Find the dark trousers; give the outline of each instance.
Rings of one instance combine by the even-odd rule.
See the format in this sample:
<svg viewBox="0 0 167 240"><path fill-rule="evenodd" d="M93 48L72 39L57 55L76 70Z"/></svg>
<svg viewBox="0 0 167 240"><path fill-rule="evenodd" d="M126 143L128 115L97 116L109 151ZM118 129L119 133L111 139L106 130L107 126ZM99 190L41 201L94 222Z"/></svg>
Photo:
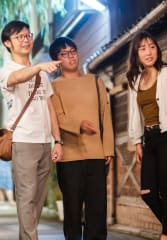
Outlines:
<svg viewBox="0 0 167 240"><path fill-rule="evenodd" d="M142 164L141 175L141 184L142 190L150 190L149 194L142 194L142 198L151 209L155 215L159 220L162 224L162 233L167 235L167 132L161 134L159 129L154 129L145 131L144 138L144 144Z"/></svg>
<svg viewBox="0 0 167 240"><path fill-rule="evenodd" d="M58 180L61 190L63 194L64 214L64 234L66 240L82 240L80 239L89 240L105 240L107 235L106 220L106 207L107 203L106 198L106 167L104 159L96 159L92 160L81 160L63 163L57 163L57 168Z"/></svg>

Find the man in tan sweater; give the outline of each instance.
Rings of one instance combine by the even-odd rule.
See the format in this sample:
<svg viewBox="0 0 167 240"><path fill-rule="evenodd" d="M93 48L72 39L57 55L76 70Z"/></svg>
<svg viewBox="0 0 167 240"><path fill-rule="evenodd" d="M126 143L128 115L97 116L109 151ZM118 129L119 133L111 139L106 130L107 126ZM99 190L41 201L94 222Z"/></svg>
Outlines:
<svg viewBox="0 0 167 240"><path fill-rule="evenodd" d="M98 82L100 94L100 98L101 112L100 112L103 128L102 139L100 133L98 107L98 100L96 87L95 76L91 74L81 74L78 69L79 59L76 45L70 38L60 37L55 40L51 45L49 50L51 58L55 60L61 60L61 76L55 79L52 83L54 94L52 98L61 131L61 137L63 141L63 160L57 163L57 171L59 184L63 195L64 211L64 231L65 239L72 240L104 240L107 238L106 215L106 168L110 163L114 154L114 145L112 123L111 119L110 106L108 102L105 88L103 83L99 78ZM82 236L82 217L83 203L84 205L84 218L83 239Z"/></svg>

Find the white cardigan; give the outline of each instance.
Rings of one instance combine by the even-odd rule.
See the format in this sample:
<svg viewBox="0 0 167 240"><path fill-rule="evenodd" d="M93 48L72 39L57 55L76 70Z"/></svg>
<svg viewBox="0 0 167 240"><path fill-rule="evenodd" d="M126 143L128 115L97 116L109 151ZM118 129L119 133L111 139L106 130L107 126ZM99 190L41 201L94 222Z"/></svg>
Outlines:
<svg viewBox="0 0 167 240"><path fill-rule="evenodd" d="M137 102L137 93L141 76L141 74L140 74L137 79L135 85L135 90L130 88L130 95L129 116L129 123L128 130L129 136L134 144L141 143L141 137L143 136L144 132L144 125L143 116ZM159 109L159 121L161 132L163 132L167 131L167 67L163 67L159 73L157 79L156 99Z"/></svg>

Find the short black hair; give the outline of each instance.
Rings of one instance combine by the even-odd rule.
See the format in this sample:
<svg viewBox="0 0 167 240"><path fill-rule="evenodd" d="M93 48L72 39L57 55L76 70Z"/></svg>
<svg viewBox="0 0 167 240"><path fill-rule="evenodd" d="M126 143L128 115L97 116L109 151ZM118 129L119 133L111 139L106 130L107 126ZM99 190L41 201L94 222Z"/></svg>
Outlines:
<svg viewBox="0 0 167 240"><path fill-rule="evenodd" d="M49 52L50 56L53 60L57 60L59 52L62 50L60 49L64 49L68 46L69 46L75 49L76 51L77 49L77 47L74 41L71 39L67 37L58 37L58 39L57 37L51 45L50 44Z"/></svg>
<svg viewBox="0 0 167 240"><path fill-rule="evenodd" d="M11 35L15 33L19 33L23 28L27 28L28 30L30 28L28 24L22 21L12 20L14 21L9 22L4 28L2 31L1 36L1 40L4 45L4 43L5 41L10 40ZM11 51L9 50L11 49L7 48L8 51Z"/></svg>

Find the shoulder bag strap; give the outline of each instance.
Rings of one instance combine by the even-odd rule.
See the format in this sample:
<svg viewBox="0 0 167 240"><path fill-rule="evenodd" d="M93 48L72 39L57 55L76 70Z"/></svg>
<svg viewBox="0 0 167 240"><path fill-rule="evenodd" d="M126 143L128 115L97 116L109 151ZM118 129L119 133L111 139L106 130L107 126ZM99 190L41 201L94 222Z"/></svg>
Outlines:
<svg viewBox="0 0 167 240"><path fill-rule="evenodd" d="M35 85L33 91L25 104L21 112L14 123L11 128L12 131L14 131L17 125L24 113L31 102L35 94L38 87L39 87L41 80L41 76L40 78L39 72L36 76Z"/></svg>

